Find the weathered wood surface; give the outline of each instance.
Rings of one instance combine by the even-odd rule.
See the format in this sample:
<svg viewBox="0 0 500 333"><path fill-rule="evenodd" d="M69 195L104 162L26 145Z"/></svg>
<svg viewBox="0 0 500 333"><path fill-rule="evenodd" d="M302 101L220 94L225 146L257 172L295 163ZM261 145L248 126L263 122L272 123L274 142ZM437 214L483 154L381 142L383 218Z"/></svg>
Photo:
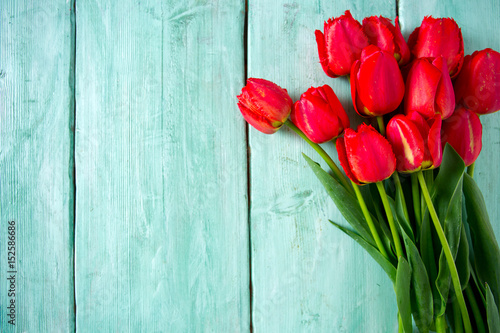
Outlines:
<svg viewBox="0 0 500 333"><path fill-rule="evenodd" d="M345 223L302 157L302 151L318 161L316 153L286 128L269 137L249 128L247 141L244 121L237 110L235 97L245 83L244 48L245 1L215 0L75 1L51 1L33 2L8 0L0 2L0 295L1 332L250 332L258 332L397 332L396 303L392 287L383 270L355 243L328 223L328 219ZM500 3L482 0L473 5L457 1L385 1L281 1L249 0L248 5L248 77L265 77L288 89L294 101L310 86L331 85L351 117L356 119L346 79L329 79L320 67L313 30L322 29L324 21L349 9L358 20L371 15L398 16L406 38L425 15L452 16L463 29L466 54L487 47L500 50ZM496 235L500 238L500 174L500 118L498 114L482 117L484 146L475 173L486 200ZM17 324L15 329L6 322L7 289L6 222L15 219L17 228ZM336 155L333 145L325 144L326 150Z"/></svg>
<svg viewBox="0 0 500 333"><path fill-rule="evenodd" d="M74 210L73 161L73 127L74 111L73 88L73 69L74 45L72 1L46 1L43 5L37 2L12 0L0 2L0 212L0 318L0 332L14 331L12 325L8 324L7 307L10 303L8 277L7 225L8 221L16 221L16 315L15 329L19 332L66 332L74 330L73 232Z"/></svg>
<svg viewBox="0 0 500 333"><path fill-rule="evenodd" d="M86 332L181 332L214 331L229 332L246 331L249 326L249 290L246 147L244 122L235 109L235 97L244 82L243 43L244 9L242 2L226 1L98 1L77 2L76 91L76 277L77 329Z"/></svg>

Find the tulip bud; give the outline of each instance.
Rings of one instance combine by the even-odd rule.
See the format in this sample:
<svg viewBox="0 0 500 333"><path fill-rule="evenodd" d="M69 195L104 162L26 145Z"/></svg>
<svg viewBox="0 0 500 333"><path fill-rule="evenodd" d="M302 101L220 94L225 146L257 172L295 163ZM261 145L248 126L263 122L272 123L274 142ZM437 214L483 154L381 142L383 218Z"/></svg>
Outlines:
<svg viewBox="0 0 500 333"><path fill-rule="evenodd" d="M409 172L418 171L421 167L424 156L424 141L416 125L404 115L395 115L389 122L386 128L386 134L387 138L391 144L396 158L396 167L399 172Z"/></svg>
<svg viewBox="0 0 500 333"><path fill-rule="evenodd" d="M371 45L362 50L361 59L354 63L351 70L351 95L355 109L360 116L368 117L381 116L395 110L402 101L405 91L403 79L398 65L393 55L381 50L376 46Z"/></svg>
<svg viewBox="0 0 500 333"><path fill-rule="evenodd" d="M363 30L368 39L370 44L372 44L389 53L393 54L399 65L402 66L408 63L410 59L410 52L407 44L401 33L397 17L394 26L389 19L381 16L377 17L372 15L372 17L368 17L363 20Z"/></svg>
<svg viewBox="0 0 500 333"><path fill-rule="evenodd" d="M315 31L316 38L320 62L325 73L329 76L333 78L350 74L351 65L360 57L362 49L369 45L368 39L363 32L361 24L353 18L349 10L347 10L344 15L336 18L330 18L324 25L324 34L319 30Z"/></svg>
<svg viewBox="0 0 500 333"><path fill-rule="evenodd" d="M433 59L442 56L446 61L451 78L456 77L461 69L464 58L464 48L461 30L452 18L434 18L430 16L426 16L423 20L421 26L415 29L410 36L408 41L408 45L413 56L418 59L419 58L427 57Z"/></svg>
<svg viewBox="0 0 500 333"><path fill-rule="evenodd" d="M500 109L500 53L488 48L484 50L475 52L471 55L466 56L463 67L455 82L456 98L457 104L460 103L470 110L478 114L487 114L495 112Z"/></svg>
<svg viewBox="0 0 500 333"><path fill-rule="evenodd" d="M447 65L442 56L440 56L431 61L427 58L423 58L415 60L412 65L406 81L405 106L405 113L418 112L426 118L432 118L435 114L439 114L443 120L447 118L453 113L455 106L455 96L451 79L448 73Z"/></svg>
<svg viewBox="0 0 500 333"><path fill-rule="evenodd" d="M475 162L482 148L482 126L477 114L463 107L458 107L450 118L444 121L442 127L442 138L443 148L446 143L449 143L462 158L464 161L466 166L468 166Z"/></svg>
<svg viewBox="0 0 500 333"><path fill-rule="evenodd" d="M247 122L258 130L266 134L273 134L285 123L291 111L292 105L292 100L285 89L280 87L274 83L263 79L253 78L248 78L246 87L243 87L241 94L237 96L238 100L238 106L244 118Z"/></svg>
<svg viewBox="0 0 500 333"><path fill-rule="evenodd" d="M293 123L312 141L316 143L321 143L329 141L338 136L343 132L344 128L348 128L350 125L349 119L340 102L331 87L326 85L316 88L311 87L306 92L301 95L300 99L294 104L290 118Z"/></svg>
<svg viewBox="0 0 500 333"><path fill-rule="evenodd" d="M349 128L345 130L344 138L337 138L336 145L340 162L345 172L350 179L357 184L369 183L381 181L391 176L394 172L396 168L396 160L390 144L383 136L369 125L361 124L356 131Z"/></svg>
<svg viewBox="0 0 500 333"><path fill-rule="evenodd" d="M422 163L422 169L431 169L439 167L442 161L442 154L441 135L442 119L439 114L426 120L419 112L413 112L407 115L407 118L415 124L419 131L424 143L424 155Z"/></svg>

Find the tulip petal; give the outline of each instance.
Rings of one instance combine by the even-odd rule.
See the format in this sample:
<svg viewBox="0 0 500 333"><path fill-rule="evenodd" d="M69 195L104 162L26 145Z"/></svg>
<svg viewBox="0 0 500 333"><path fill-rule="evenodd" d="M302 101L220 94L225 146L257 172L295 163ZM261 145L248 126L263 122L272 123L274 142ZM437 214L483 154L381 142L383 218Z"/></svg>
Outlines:
<svg viewBox="0 0 500 333"><path fill-rule="evenodd" d="M327 85L316 88L312 87L302 94L300 100L295 103L291 115L291 121L312 141L316 143L323 143L331 140L341 134L344 129L344 127L339 116L348 117L332 89Z"/></svg>
<svg viewBox="0 0 500 333"><path fill-rule="evenodd" d="M292 122L302 130L310 140L316 143L323 143L331 140L339 134L339 124L338 117L332 115L332 111L329 105L321 99L313 96L309 96L308 99L302 99L296 102L294 111L291 114L296 114L296 118L291 118ZM313 110L315 112L309 112Z"/></svg>
<svg viewBox="0 0 500 333"><path fill-rule="evenodd" d="M328 61L330 70L339 76L348 75L352 65L359 57L363 48L369 45L368 38L364 35L361 24L352 17L351 13L347 10L344 15L334 19L331 19L325 22L324 31L325 48L328 56Z"/></svg>
<svg viewBox="0 0 500 333"><path fill-rule="evenodd" d="M429 152L432 163L430 168L436 168L440 166L442 161L443 153L443 149L441 143L441 139L442 119L440 115L436 115L435 117L431 118L428 122L430 126L429 133L426 140L427 148Z"/></svg>
<svg viewBox="0 0 500 333"><path fill-rule="evenodd" d="M455 87L457 96L457 102L461 102L470 110L478 114L487 114L495 112L500 109L500 53L490 49L476 51L470 56L466 56L463 68L458 77L455 83Z"/></svg>
<svg viewBox="0 0 500 333"><path fill-rule="evenodd" d="M475 96L475 88L471 89L472 85L472 77L473 73L471 69L471 62L472 56L470 55L465 56L462 69L454 83L454 88L456 101L456 105L462 104L472 111L476 112L478 109L478 102Z"/></svg>
<svg viewBox="0 0 500 333"><path fill-rule="evenodd" d="M260 131L267 134L271 134L275 132L281 127L288 117L291 111L292 101L286 90L280 87L274 83L263 79L253 78L248 78L246 87L243 87L241 94L237 96L238 100L238 106L243 116L247 122Z"/></svg>
<svg viewBox="0 0 500 333"><path fill-rule="evenodd" d="M340 163L344 171L350 180L359 185L360 185L360 183L351 171L350 166L348 161L344 138L340 137L336 140L336 147ZM348 128L347 127L346 131L352 131L352 129Z"/></svg>
<svg viewBox="0 0 500 333"><path fill-rule="evenodd" d="M365 108L357 92L359 90L358 85L358 76L360 64L360 62L358 59L353 65L351 69L350 78L351 96L355 110L360 116L366 117L370 116L369 114L365 113Z"/></svg>
<svg viewBox="0 0 500 333"><path fill-rule="evenodd" d="M424 155L422 163L422 169L435 168L441 164L442 156L442 150L440 138L441 122L441 115L436 115L428 120L426 120L419 112L411 112L407 116L417 127L424 141Z"/></svg>
<svg viewBox="0 0 500 333"><path fill-rule="evenodd" d="M269 84L269 81L263 79L251 78L247 80L247 85L244 89L247 97L243 102L247 107L252 108L254 112L257 111L254 106L258 105L258 112L272 123L276 122L283 123L285 122L289 115L291 110L292 101L286 90L286 89L281 88L275 84Z"/></svg>
<svg viewBox="0 0 500 333"><path fill-rule="evenodd" d="M274 125L265 117L259 114L255 109L249 108L242 104L243 103L238 102L238 106L245 120L251 125L258 130L266 134L272 134L276 132L281 126L280 124L276 123Z"/></svg>
<svg viewBox="0 0 500 333"><path fill-rule="evenodd" d="M368 39L371 44L375 45L381 49L390 53L393 54L395 53L396 46L394 42L394 38L393 33L388 26L393 24L385 18L381 17L371 16L373 17L368 17L363 20L363 30Z"/></svg>
<svg viewBox="0 0 500 333"><path fill-rule="evenodd" d="M395 25L387 18L380 16L379 17L374 16L368 17L363 20L363 30L368 38L370 43L389 53L393 54L400 66L406 65L410 58L410 54L408 46L402 35L397 17L395 21Z"/></svg>
<svg viewBox="0 0 500 333"><path fill-rule="evenodd" d="M431 63L441 71L441 77L437 86L437 87L434 105L435 112L441 114L441 119L446 119L451 116L455 108L455 95L452 82L448 70L447 65L443 57L439 56Z"/></svg>
<svg viewBox="0 0 500 333"><path fill-rule="evenodd" d="M320 61L320 63L322 67L324 72L330 77L334 78L338 77L336 74L331 71L328 65L329 61L326 48L324 35L320 30L316 30L315 32L316 40L318 48L318 53Z"/></svg>
<svg viewBox="0 0 500 333"><path fill-rule="evenodd" d="M410 60L411 53L410 52L408 45L405 40L401 32L401 30L399 24L398 17L396 17L395 22L395 30L394 34L395 38L395 42L398 47L398 50L401 58L398 62L399 65L402 66L406 65Z"/></svg>
<svg viewBox="0 0 500 333"><path fill-rule="evenodd" d="M424 141L416 125L403 115L395 115L389 122L386 129L387 138L391 144L396 158L398 172L405 172L414 171L420 169L424 155Z"/></svg>
<svg viewBox="0 0 500 333"><path fill-rule="evenodd" d="M442 141L443 147L447 142L454 148L464 161L466 166L471 165L477 158L482 148L482 126L478 116L471 111L463 107L457 108L452 116L443 122L442 129Z"/></svg>
<svg viewBox="0 0 500 333"><path fill-rule="evenodd" d="M348 116L338 98L331 87L327 85L323 85L325 97L324 96L332 108L335 112L339 119L343 128L349 128L350 126L350 121Z"/></svg>
<svg viewBox="0 0 500 333"><path fill-rule="evenodd" d="M464 54L462 33L456 22L450 18L434 18L430 16L426 16L423 20L421 26L413 32L410 36L408 44L414 57L419 58L429 57L433 59L439 56L443 56L446 60L450 75L453 79L457 75L461 68Z"/></svg>
<svg viewBox="0 0 500 333"><path fill-rule="evenodd" d="M409 36L407 44L410 50L410 53L412 53L412 51L415 47L417 43L420 30L420 27L418 27L414 29L414 30Z"/></svg>
<svg viewBox="0 0 500 333"><path fill-rule="evenodd" d="M357 81L359 82L357 94L365 107L367 115L376 116L380 116L393 111L398 107L402 100L405 92L404 84L400 69L393 55L383 51L375 51L375 46L371 45L363 50Z"/></svg>
<svg viewBox="0 0 500 333"><path fill-rule="evenodd" d="M353 174L360 183L369 183L381 181L391 176L396 168L396 160L390 144L384 137L369 125L361 124L358 128L357 133L353 131L346 131L344 136L346 152L350 168Z"/></svg>
<svg viewBox="0 0 500 333"><path fill-rule="evenodd" d="M412 112L417 112L421 114L426 118L434 117L435 111L435 103L434 103L438 85L442 75L441 71L430 63L427 59L418 59L413 64L408 74L406 83L405 106L405 114L408 114Z"/></svg>

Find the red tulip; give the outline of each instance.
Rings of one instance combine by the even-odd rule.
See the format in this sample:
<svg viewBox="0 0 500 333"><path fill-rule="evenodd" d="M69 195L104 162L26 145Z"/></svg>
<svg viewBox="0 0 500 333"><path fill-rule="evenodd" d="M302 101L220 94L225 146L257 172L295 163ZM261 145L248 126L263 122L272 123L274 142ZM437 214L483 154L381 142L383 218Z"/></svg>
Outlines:
<svg viewBox="0 0 500 333"><path fill-rule="evenodd" d="M482 126L477 114L463 107L458 107L450 118L444 121L443 120L442 133L442 138L443 146L448 142L462 158L467 166L471 165L477 158L482 148Z"/></svg>
<svg viewBox="0 0 500 333"><path fill-rule="evenodd" d="M292 105L292 100L285 89L280 87L274 83L263 79L253 78L248 78L246 87L243 87L241 94L237 96L238 100L238 106L245 120L258 130L266 134L273 134L282 126L287 119L291 111Z"/></svg>
<svg viewBox="0 0 500 333"><path fill-rule="evenodd" d="M393 111L398 107L402 100L405 92L403 79L397 63L393 55L387 52L380 50L377 46L371 45L364 49L361 55L361 59L354 63L351 70L351 94L354 106L358 114L366 117L381 116Z"/></svg>
<svg viewBox="0 0 500 333"><path fill-rule="evenodd" d="M452 18L434 18L430 16L426 16L423 20L421 26L415 29L410 36L408 41L408 45L412 54L416 58L421 58L426 57L434 59L442 55L446 60L447 66L451 77L453 78L457 76L461 68L464 57L464 48L461 30Z"/></svg>
<svg viewBox="0 0 500 333"><path fill-rule="evenodd" d="M448 118L453 112L455 108L455 96L452 83L448 71L446 63L440 55L431 62L428 58L423 58L415 60L412 65L406 81L405 106L405 113L418 112L426 118L432 118L435 114L439 114L444 119Z"/></svg>
<svg viewBox="0 0 500 333"><path fill-rule="evenodd" d="M332 140L343 132L344 128L348 128L350 125L349 119L340 102L331 87L326 85L316 88L310 87L294 105L290 118L293 123L312 141L316 143L321 143Z"/></svg>
<svg viewBox="0 0 500 333"><path fill-rule="evenodd" d="M441 131L442 123L442 119L439 114L426 120L419 112L412 112L406 116L410 120L416 125L424 142L424 157L422 163L422 169L432 169L440 166L442 159Z"/></svg>
<svg viewBox="0 0 500 333"><path fill-rule="evenodd" d="M487 114L495 112L500 109L500 53L488 48L484 50L475 52L471 55L466 56L463 67L455 82L456 96L457 103L460 103L470 110L478 114Z"/></svg>
<svg viewBox="0 0 500 333"><path fill-rule="evenodd" d="M381 16L378 17L374 16L363 19L363 31L368 38L370 43L377 46L382 50L386 51L394 55L399 65L402 66L408 63L410 59L410 52L407 44L401 33L397 17L394 26L389 19Z"/></svg>
<svg viewBox="0 0 500 333"><path fill-rule="evenodd" d="M361 24L353 18L349 10L347 10L344 15L336 18L332 18L324 23L324 34L319 30L315 31L316 38L320 62L325 73L331 77L336 77L348 75L352 65L356 60L360 58L361 52L363 48L369 45L368 39L363 32Z"/></svg>
<svg viewBox="0 0 500 333"><path fill-rule="evenodd" d="M420 170L424 156L424 141L417 126L408 118L403 115L395 115L389 122L386 128L386 134L387 138L391 144L396 158L396 167L399 172L410 172Z"/></svg>
<svg viewBox="0 0 500 333"><path fill-rule="evenodd" d="M396 168L396 160L390 144L384 137L369 125L361 124L356 131L349 128L345 130L344 138L337 138L336 145L340 162L345 172L350 179L357 184L377 182L386 179L392 175Z"/></svg>

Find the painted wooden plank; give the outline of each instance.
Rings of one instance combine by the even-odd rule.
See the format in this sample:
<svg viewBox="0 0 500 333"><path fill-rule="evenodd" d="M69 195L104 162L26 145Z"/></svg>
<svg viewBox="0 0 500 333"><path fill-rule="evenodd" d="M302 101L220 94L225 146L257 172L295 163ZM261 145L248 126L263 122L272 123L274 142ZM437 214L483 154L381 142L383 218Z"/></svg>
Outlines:
<svg viewBox="0 0 500 333"><path fill-rule="evenodd" d="M286 128L271 136L264 135L251 128L250 133L251 159L251 243L253 302L252 310L255 332L388 332L397 330L397 314L395 296L391 282L373 260L360 246L329 224L328 219L346 224L301 156L302 151L318 161L316 153ZM319 63L314 33L315 29L323 29L323 22L331 17L342 15L346 9L350 9L354 17L361 21L365 16L380 15L395 18L395 1L275 1L254 0L249 2L249 56L248 61L249 77L265 77L286 88L294 101L311 86L331 85L352 119L356 118L350 99L349 85L346 79L331 79L324 74ZM331 143L323 146L335 157L336 153ZM361 123L358 117L353 126Z"/></svg>
<svg viewBox="0 0 500 333"><path fill-rule="evenodd" d="M236 96L244 83L243 43L244 1L137 1L133 0L114 2L93 0L77 2L76 155L76 281L77 329L83 332L188 332L209 331L230 332L247 331L249 326L249 293L247 191L245 125L236 107Z"/></svg>
<svg viewBox="0 0 500 333"><path fill-rule="evenodd" d="M500 52L500 38L498 34L500 27L500 3L492 0L479 0L472 5L465 2L455 1L449 1L443 2L427 0L416 2L409 0L401 0L399 6L402 31L406 37L420 24L424 16L429 15L436 17L453 17L462 30L464 41L465 54L470 54L477 50L481 50L489 47ZM500 240L500 223L494 223L500 220L500 189L500 176L498 172L500 163L500 112L496 114L481 116L481 121L483 125L483 146L482 151L476 162L474 177L483 193L496 237Z"/></svg>
<svg viewBox="0 0 500 333"><path fill-rule="evenodd" d="M42 2L10 0L1 2L0 17L0 187L0 247L0 332L72 332L74 328L73 245L74 196L73 175L73 120L74 110L73 87L73 1L59 0ZM8 266L8 226L9 221L15 221L15 267ZM11 299L15 300L15 326L9 325L8 308ZM15 289L15 297L9 293L10 289ZM12 270L18 273L7 273Z"/></svg>

